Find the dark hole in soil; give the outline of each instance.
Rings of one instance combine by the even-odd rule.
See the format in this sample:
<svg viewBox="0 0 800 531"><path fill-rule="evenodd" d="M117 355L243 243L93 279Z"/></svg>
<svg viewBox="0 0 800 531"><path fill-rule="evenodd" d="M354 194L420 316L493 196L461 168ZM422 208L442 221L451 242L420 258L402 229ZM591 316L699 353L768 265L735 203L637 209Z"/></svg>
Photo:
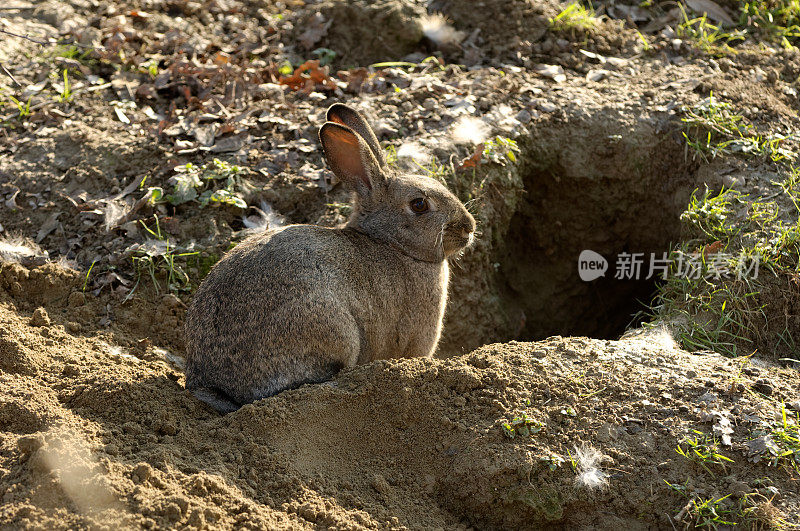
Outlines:
<svg viewBox="0 0 800 531"><path fill-rule="evenodd" d="M513 217L504 248L497 256L504 303L518 323L518 339L533 340L555 335L574 335L616 339L631 325L635 314L645 309L655 295L657 274L649 277L652 252L658 260L680 236L680 216L695 185L679 142L663 137L624 140L609 136L582 133L561 141L561 153L552 149L555 138L538 145L533 140L522 168L526 195ZM585 282L579 277L578 258L583 250L591 250L603 256L609 264L605 276ZM638 280L616 280L619 253L643 253ZM598 138L614 138L612 149Z"/></svg>

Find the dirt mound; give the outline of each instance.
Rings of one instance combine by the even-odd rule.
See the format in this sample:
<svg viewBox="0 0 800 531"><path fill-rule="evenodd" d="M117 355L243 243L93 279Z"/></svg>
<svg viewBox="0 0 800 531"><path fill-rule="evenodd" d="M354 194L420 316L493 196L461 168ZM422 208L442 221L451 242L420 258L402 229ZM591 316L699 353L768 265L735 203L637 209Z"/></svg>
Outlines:
<svg viewBox="0 0 800 531"><path fill-rule="evenodd" d="M769 501L792 523L800 512L800 503L791 485L792 458L778 458L786 442L778 437L782 403L800 408L799 380L795 372L678 351L667 334L658 332L621 341L552 338L543 342L485 346L470 354L443 360L386 360L346 371L327 384L307 386L250 405L222 418L183 391L179 354L149 341L142 345L135 331L118 325L113 336L97 331L88 335L70 334L60 322L76 310L56 301L36 312L20 310L6 289L0 292L3 360L27 352L37 376L4 366L0 396L0 483L3 487L0 525L14 527L76 527L112 524L165 528L177 525L226 528L241 527L456 528L460 526L534 528L557 524L576 528L666 525L687 501L686 495L713 500L736 493L720 505L741 521ZM697 461L676 453L699 437L692 429L709 434L702 444L712 445L726 460ZM772 478L770 486L759 483L766 473ZM51 323L42 322L42 313L54 316Z"/></svg>
<svg viewBox="0 0 800 531"><path fill-rule="evenodd" d="M314 6L315 11L306 10L299 15L294 30L294 39L298 44L298 52L307 54L318 48L332 49L336 54L335 63L342 67L364 66L383 61L398 61L408 54L418 50L423 36L422 19L427 11L416 2L393 0L377 2L337 0L327 0Z"/></svg>

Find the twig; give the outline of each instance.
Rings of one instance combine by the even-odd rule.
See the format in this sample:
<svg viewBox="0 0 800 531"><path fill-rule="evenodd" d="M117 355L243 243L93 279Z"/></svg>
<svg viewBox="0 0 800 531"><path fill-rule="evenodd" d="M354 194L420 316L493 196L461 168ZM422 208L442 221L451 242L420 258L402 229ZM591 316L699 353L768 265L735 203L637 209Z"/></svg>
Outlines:
<svg viewBox="0 0 800 531"><path fill-rule="evenodd" d="M13 75L5 66L3 63L0 63L0 69L18 86L22 86Z"/></svg>
<svg viewBox="0 0 800 531"><path fill-rule="evenodd" d="M42 46L51 46L61 44L59 41L55 40L48 42L38 40L33 38L26 35L18 34L8 31L4 29L0 28L0 32L14 37L21 38ZM95 49L96 47L72 41L73 42L63 43L78 47L88 49Z"/></svg>
<svg viewBox="0 0 800 531"><path fill-rule="evenodd" d="M38 40L25 35L18 34L8 31L4 29L0 28L0 33L2 33L19 38L21 38L40 45L45 46L49 46L53 43Z"/></svg>

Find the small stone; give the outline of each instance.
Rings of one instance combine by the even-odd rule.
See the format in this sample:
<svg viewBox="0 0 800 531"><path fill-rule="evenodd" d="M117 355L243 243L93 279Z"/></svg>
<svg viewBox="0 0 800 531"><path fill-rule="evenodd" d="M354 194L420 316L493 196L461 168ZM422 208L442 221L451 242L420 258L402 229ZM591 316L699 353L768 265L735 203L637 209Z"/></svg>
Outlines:
<svg viewBox="0 0 800 531"><path fill-rule="evenodd" d="M774 388L772 384L768 380L764 379L758 379L752 386L753 389L767 396L773 395Z"/></svg>
<svg viewBox="0 0 800 531"><path fill-rule="evenodd" d="M692 370L688 370L686 373L686 377L692 379L696 378L698 375L698 373L696 371Z"/></svg>
<svg viewBox="0 0 800 531"><path fill-rule="evenodd" d="M31 326L49 326L51 322L49 316L47 312L43 307L38 307L34 312L30 321Z"/></svg>
<svg viewBox="0 0 800 531"><path fill-rule="evenodd" d="M78 364L69 363L64 366L62 373L63 375L69 377L76 376L80 374L80 369Z"/></svg>
<svg viewBox="0 0 800 531"><path fill-rule="evenodd" d="M422 105L423 109L431 111L437 107L437 101L433 98L427 98L423 101Z"/></svg>
<svg viewBox="0 0 800 531"><path fill-rule="evenodd" d="M42 447L44 443L44 437L40 434L34 434L32 435L25 435L19 438L17 442L17 447L23 455L28 456Z"/></svg>
<svg viewBox="0 0 800 531"><path fill-rule="evenodd" d="M526 110L523 109L516 114L515 119L519 121L521 123L526 124L530 122L532 118L531 113Z"/></svg>
<svg viewBox="0 0 800 531"><path fill-rule="evenodd" d="M71 333L80 333L82 330L82 326L80 323L74 322L70 321L72 322L67 322L66 327L67 331Z"/></svg>
<svg viewBox="0 0 800 531"><path fill-rule="evenodd" d="M371 484L374 489L378 492L385 495L389 493L391 489L389 484L387 480L383 476L379 474L375 474Z"/></svg>
<svg viewBox="0 0 800 531"><path fill-rule="evenodd" d="M182 514L180 508L177 504L173 502L168 504L164 510L164 515L168 521L172 521L174 522L179 520L182 518Z"/></svg>
<svg viewBox="0 0 800 531"><path fill-rule="evenodd" d="M81 292L76 291L69 294L68 300L68 305L71 307L77 307L82 306L85 302L85 295Z"/></svg>
<svg viewBox="0 0 800 531"><path fill-rule="evenodd" d="M161 305L167 308L174 309L185 305L175 294L171 293L164 296L161 301Z"/></svg>
<svg viewBox="0 0 800 531"><path fill-rule="evenodd" d="M132 479L137 483L142 483L146 481L151 477L153 470L149 464L143 462L138 464L134 468L131 473Z"/></svg>
<svg viewBox="0 0 800 531"><path fill-rule="evenodd" d="M596 433L597 439L602 442L607 442L617 438L618 432L616 427L609 423L605 423L599 427Z"/></svg>
<svg viewBox="0 0 800 531"><path fill-rule="evenodd" d="M729 188L738 188L744 186L746 183L744 176L740 175L726 175L721 178L724 187Z"/></svg>
<svg viewBox="0 0 800 531"><path fill-rule="evenodd" d="M554 104L550 102L543 102L539 104L539 106L540 110L547 113L551 113L556 111L558 107Z"/></svg>
<svg viewBox="0 0 800 531"><path fill-rule="evenodd" d="M712 403L718 401L718 397L712 393L708 392L699 397L696 401L701 402Z"/></svg>
<svg viewBox="0 0 800 531"><path fill-rule="evenodd" d="M627 431L631 434L635 434L639 433L643 431L643 428L637 424L628 424L626 427Z"/></svg>
<svg viewBox="0 0 800 531"><path fill-rule="evenodd" d="M466 399L462 396L457 396L454 400L454 405L457 407L462 407L466 405Z"/></svg>
<svg viewBox="0 0 800 531"><path fill-rule="evenodd" d="M751 490L747 484L741 481L737 480L731 483L729 487L730 492L732 492L736 498L741 498L748 494Z"/></svg>

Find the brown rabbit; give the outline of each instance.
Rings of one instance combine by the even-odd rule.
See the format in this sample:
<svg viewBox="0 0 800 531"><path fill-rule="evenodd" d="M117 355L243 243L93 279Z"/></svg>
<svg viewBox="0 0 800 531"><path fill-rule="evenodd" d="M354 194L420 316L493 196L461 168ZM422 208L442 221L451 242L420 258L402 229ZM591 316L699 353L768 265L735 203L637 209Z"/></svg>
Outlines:
<svg viewBox="0 0 800 531"><path fill-rule="evenodd" d="M232 411L245 404L306 383L326 381L343 368L384 358L431 357L439 341L447 297L449 271L447 259L467 247L472 241L476 222L457 198L436 180L424 176L399 174L388 166L372 129L357 111L337 103L327 111L327 121L318 131L325 155L334 173L354 192L352 216L343 228L326 228L309 225L291 225L247 238L218 262L198 290L186 320L187 355L186 388L221 412Z"/></svg>

